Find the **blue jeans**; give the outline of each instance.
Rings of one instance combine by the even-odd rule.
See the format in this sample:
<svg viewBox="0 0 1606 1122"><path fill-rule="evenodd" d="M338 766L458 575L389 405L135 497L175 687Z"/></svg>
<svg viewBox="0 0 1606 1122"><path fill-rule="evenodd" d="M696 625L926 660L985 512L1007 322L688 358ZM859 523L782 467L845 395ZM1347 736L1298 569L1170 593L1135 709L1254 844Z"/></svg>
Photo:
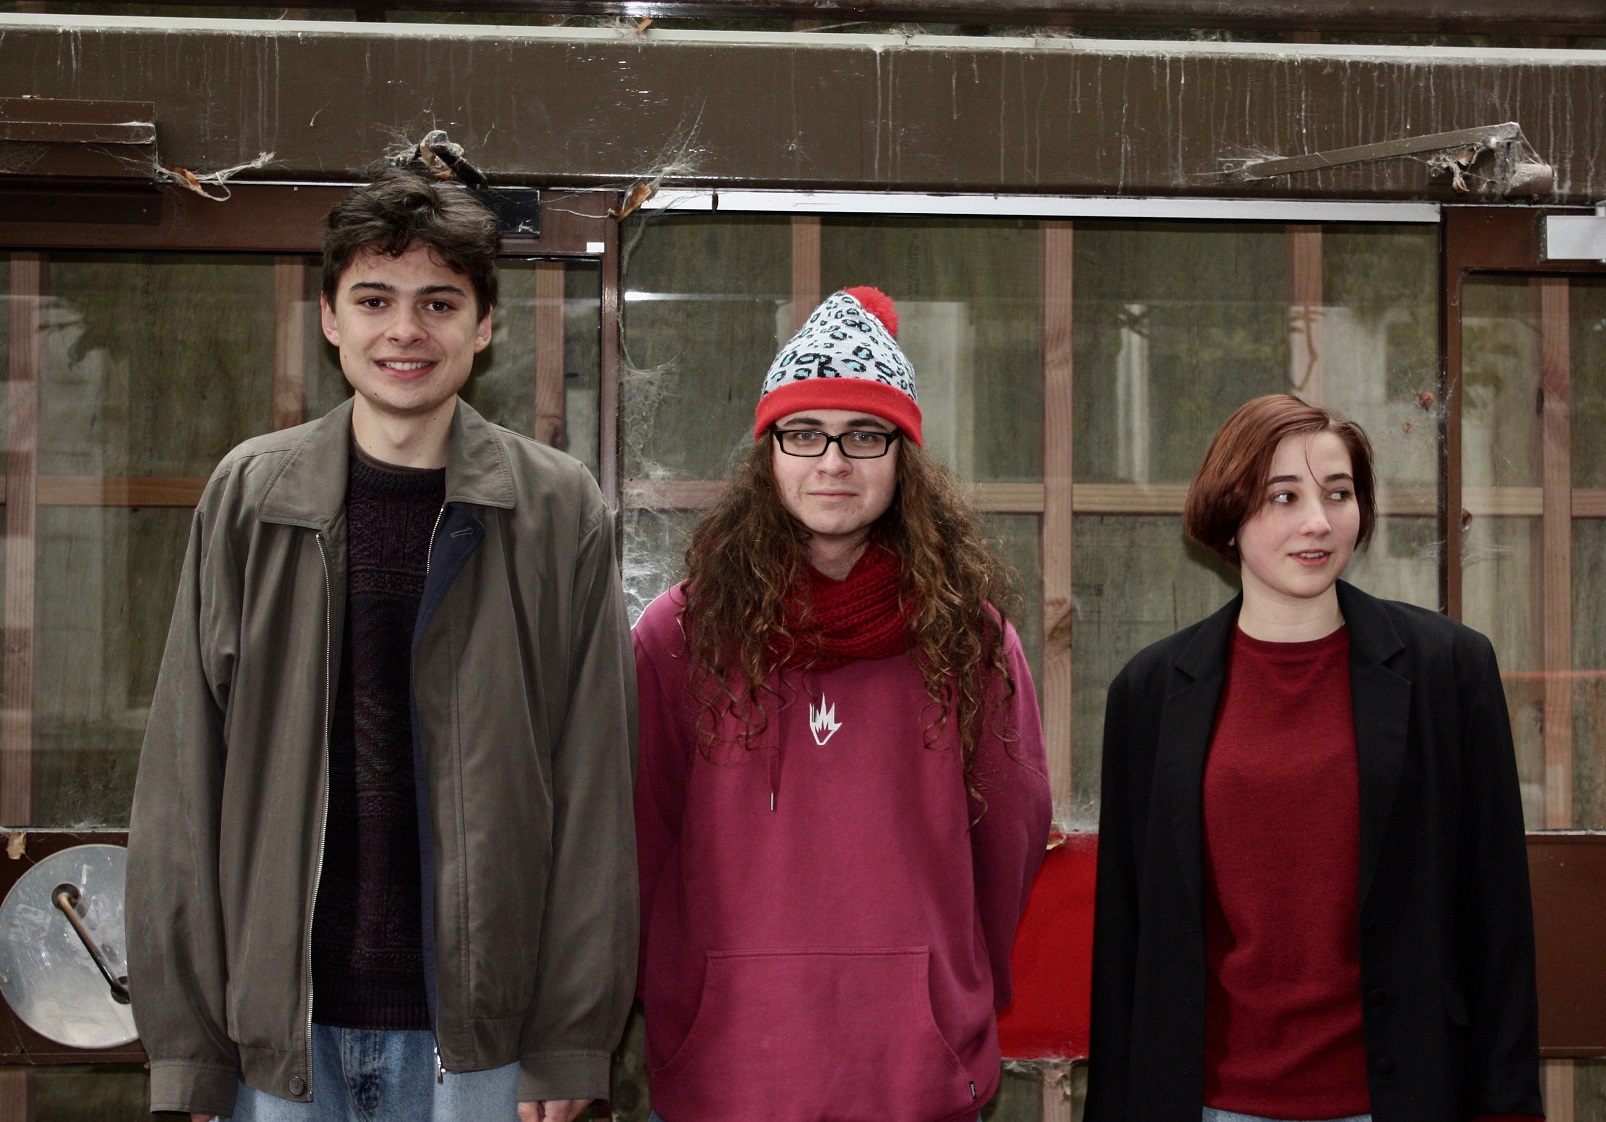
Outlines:
<svg viewBox="0 0 1606 1122"><path fill-rule="evenodd" d="M350 1029L313 1025L312 1102L302 1103L240 1086L231 1122L515 1122L517 1115L518 1063L483 1071L438 1074L433 1032Z"/></svg>
<svg viewBox="0 0 1606 1122"><path fill-rule="evenodd" d="M1278 1122L1278 1120L1264 1118L1205 1107L1202 1116L1202 1122ZM1331 1120L1329 1122L1371 1122L1371 1114Z"/></svg>

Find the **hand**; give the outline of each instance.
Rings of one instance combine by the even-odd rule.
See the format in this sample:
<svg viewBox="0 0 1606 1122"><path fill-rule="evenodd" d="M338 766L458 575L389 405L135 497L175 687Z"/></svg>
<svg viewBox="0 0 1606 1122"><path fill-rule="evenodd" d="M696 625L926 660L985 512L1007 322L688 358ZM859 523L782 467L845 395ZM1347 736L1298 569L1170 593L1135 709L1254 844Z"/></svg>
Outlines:
<svg viewBox="0 0 1606 1122"><path fill-rule="evenodd" d="M215 1115L192 1112L189 1114L190 1122L214 1122Z"/></svg>
<svg viewBox="0 0 1606 1122"><path fill-rule="evenodd" d="M589 1106L592 1100L552 1100L542 1102L532 1101L519 1103L518 1108L520 1122L571 1122L580 1117Z"/></svg>

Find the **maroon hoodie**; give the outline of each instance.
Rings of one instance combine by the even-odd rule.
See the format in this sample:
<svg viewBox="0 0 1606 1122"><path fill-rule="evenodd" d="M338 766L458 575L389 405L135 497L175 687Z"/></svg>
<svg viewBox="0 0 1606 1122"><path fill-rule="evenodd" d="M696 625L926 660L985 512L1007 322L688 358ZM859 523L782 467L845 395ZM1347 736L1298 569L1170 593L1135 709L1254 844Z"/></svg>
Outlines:
<svg viewBox="0 0 1606 1122"><path fill-rule="evenodd" d="M769 705L768 726L751 748L741 745L728 717L712 759L693 743L694 704L686 692L687 657L678 617L684 602L678 587L651 604L635 628L641 719L640 775L636 798L643 936L640 982L645 1014L652 1107L669 1122L941 1122L973 1119L998 1086L1000 1062L995 1013L1010 1002L1009 955L1017 923L1049 835L1051 807L1040 721L1030 672L1013 628L1005 636L1016 691L977 752L974 779L987 805L973 828L953 723L928 747L925 730L935 716L920 672L909 654L813 672L782 670L771 679L783 696Z"/></svg>

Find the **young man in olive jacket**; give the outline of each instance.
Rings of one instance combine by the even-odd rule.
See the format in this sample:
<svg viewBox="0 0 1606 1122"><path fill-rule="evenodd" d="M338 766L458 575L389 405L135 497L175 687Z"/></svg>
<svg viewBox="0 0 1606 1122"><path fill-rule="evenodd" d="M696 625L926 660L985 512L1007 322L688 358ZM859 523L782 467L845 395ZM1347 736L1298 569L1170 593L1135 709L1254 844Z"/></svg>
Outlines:
<svg viewBox="0 0 1606 1122"><path fill-rule="evenodd" d="M487 422L456 396L490 338L498 231L494 216L468 192L396 171L357 191L330 212L325 243L322 323L356 395L318 421L241 444L215 469L197 509L142 753L132 812L128 900L131 982L138 1026L151 1061L151 1110L241 1120L426 1119L568 1122L608 1089L609 1062L633 997L637 924L632 808L636 687L609 511L587 471L571 458Z"/></svg>

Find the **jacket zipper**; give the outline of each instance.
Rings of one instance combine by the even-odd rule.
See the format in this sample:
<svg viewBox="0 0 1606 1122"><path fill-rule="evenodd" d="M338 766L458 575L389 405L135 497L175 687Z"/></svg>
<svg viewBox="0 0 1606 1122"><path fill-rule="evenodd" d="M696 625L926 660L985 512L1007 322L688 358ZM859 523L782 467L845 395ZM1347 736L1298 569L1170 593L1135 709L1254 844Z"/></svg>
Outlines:
<svg viewBox="0 0 1606 1122"><path fill-rule="evenodd" d="M425 579L427 583L433 556L433 547L446 510L447 506L444 502L438 513L430 534L426 554L426 562ZM438 1040L438 1035L434 1044L434 1054L437 1085L444 1085L444 1065L440 1055ZM420 845L432 844L432 840L420 838ZM432 1029L438 1030L438 1026L432 1024ZM427 791L427 778L423 784Z"/></svg>
<svg viewBox="0 0 1606 1122"><path fill-rule="evenodd" d="M329 790L329 742L331 713L332 582L323 532L318 531L316 535L325 581L325 623L326 627L323 736L324 773L323 778L323 809L306 939L307 1014L306 1035L307 1091L310 1099L312 1095L313 1055L313 1007L312 924L310 916L315 910L323 863L326 838Z"/></svg>
<svg viewBox="0 0 1606 1122"><path fill-rule="evenodd" d="M427 581L432 561L433 547L448 504L443 504L438 512L429 538L426 557L426 564L425 577Z"/></svg>

